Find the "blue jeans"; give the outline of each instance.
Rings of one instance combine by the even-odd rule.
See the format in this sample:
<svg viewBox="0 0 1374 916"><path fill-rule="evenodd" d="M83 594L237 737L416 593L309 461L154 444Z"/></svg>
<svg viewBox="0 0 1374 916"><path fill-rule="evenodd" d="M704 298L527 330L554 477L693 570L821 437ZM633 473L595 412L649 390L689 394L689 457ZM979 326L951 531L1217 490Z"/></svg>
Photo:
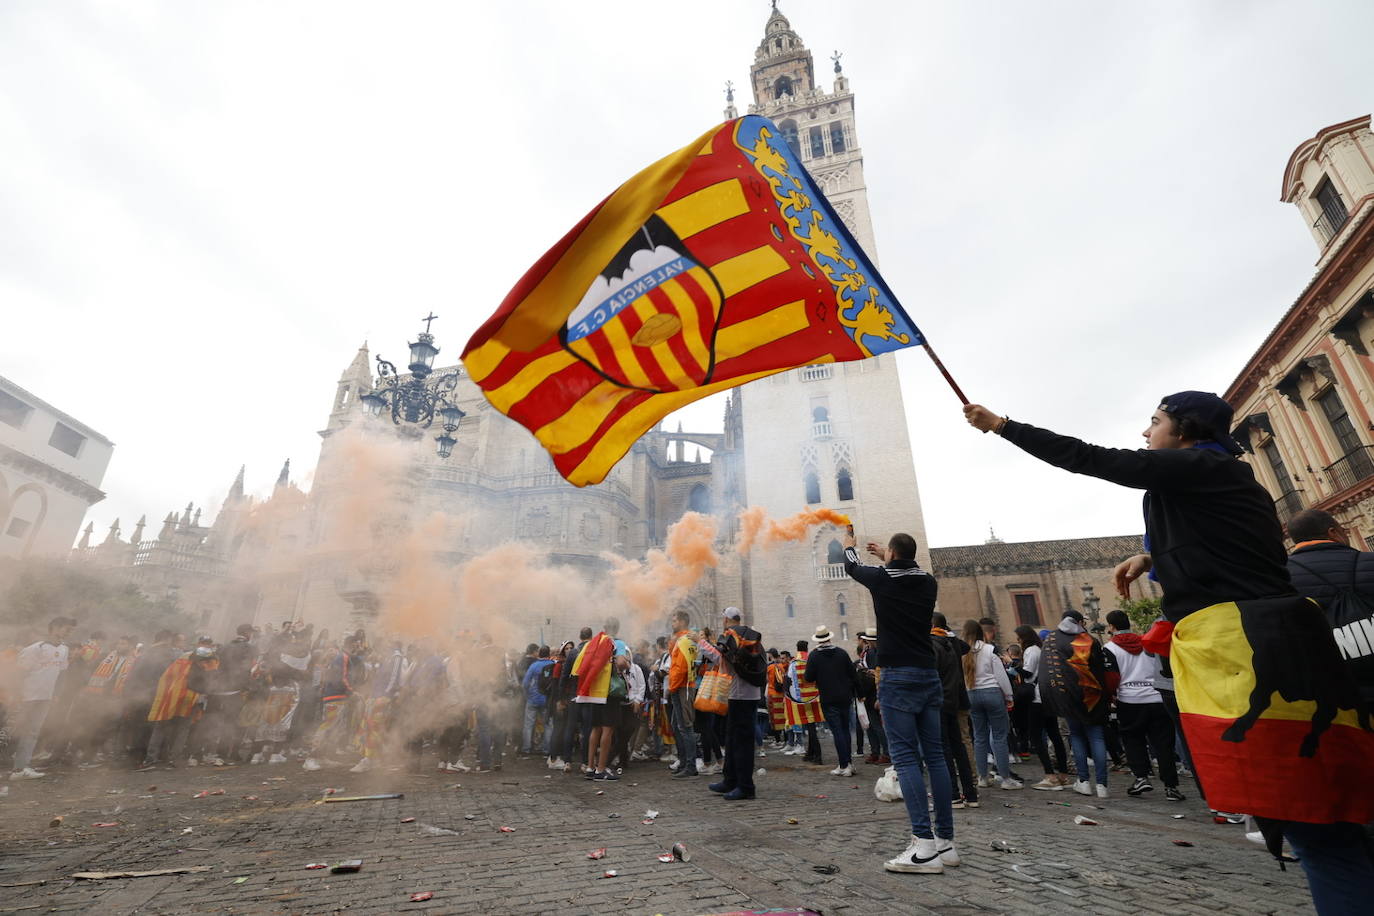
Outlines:
<svg viewBox="0 0 1374 916"><path fill-rule="evenodd" d="M506 730L500 725L501 717L493 715L491 711L484 707L478 707L476 712L478 736L478 766L486 770L493 766L493 749L494 751L494 765L500 765L503 757L503 749L506 739Z"/></svg>
<svg viewBox="0 0 1374 916"><path fill-rule="evenodd" d="M968 691L974 745L975 767L980 779L986 779L988 774L988 755L990 748L995 759L999 777L1005 780L1011 778L1007 739L1009 720L1005 697L999 687L973 689Z"/></svg>
<svg viewBox="0 0 1374 916"><path fill-rule="evenodd" d="M668 711L669 719L674 735L680 771L694 771L697 754L697 745L695 727L695 715L689 688L683 688L669 694Z"/></svg>
<svg viewBox="0 0 1374 916"><path fill-rule="evenodd" d="M850 727L850 718L852 703L837 705L823 705L822 709L825 720L831 731L839 763L840 768L850 766L852 762L852 741Z"/></svg>
<svg viewBox="0 0 1374 916"><path fill-rule="evenodd" d="M1104 726L1100 725L1091 725L1079 722L1071 718L1066 718L1078 781L1087 781L1088 775L1087 758L1090 744L1092 758L1094 763L1096 784L1105 787L1108 783L1108 771L1109 755L1106 747Z"/></svg>
<svg viewBox="0 0 1374 916"><path fill-rule="evenodd" d="M912 835L929 840L933 836L928 809L926 786L920 769L923 760L930 777L935 816L935 831L941 838L953 839L952 789L944 756L940 725L943 691L937 670L904 666L884 669L879 687L879 704L882 712L885 732L911 823Z"/></svg>
<svg viewBox="0 0 1374 916"><path fill-rule="evenodd" d="M538 723L544 722L543 749L546 756L551 755L552 735L552 729L549 724L547 716L547 707L527 704L524 709L523 736L521 751L527 754L533 754L532 742L534 729Z"/></svg>
<svg viewBox="0 0 1374 916"><path fill-rule="evenodd" d="M1339 916L1364 912L1374 897L1374 864L1359 825L1343 823L1333 824L1316 824L1283 822L1282 831L1306 873L1314 906L1319 916Z"/></svg>

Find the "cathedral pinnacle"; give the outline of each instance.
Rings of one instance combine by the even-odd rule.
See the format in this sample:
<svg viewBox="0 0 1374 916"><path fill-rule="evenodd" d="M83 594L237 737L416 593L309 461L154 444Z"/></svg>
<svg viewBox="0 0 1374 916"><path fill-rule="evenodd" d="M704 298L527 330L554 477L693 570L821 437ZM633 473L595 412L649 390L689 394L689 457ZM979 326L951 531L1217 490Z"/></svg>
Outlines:
<svg viewBox="0 0 1374 916"><path fill-rule="evenodd" d="M234 502L240 500L244 497L244 481L246 465L242 465L230 489L226 498L226 502Z"/></svg>
<svg viewBox="0 0 1374 916"><path fill-rule="evenodd" d="M289 457L285 462L280 472L276 483L275 488L279 489L289 484L290 462Z"/></svg>

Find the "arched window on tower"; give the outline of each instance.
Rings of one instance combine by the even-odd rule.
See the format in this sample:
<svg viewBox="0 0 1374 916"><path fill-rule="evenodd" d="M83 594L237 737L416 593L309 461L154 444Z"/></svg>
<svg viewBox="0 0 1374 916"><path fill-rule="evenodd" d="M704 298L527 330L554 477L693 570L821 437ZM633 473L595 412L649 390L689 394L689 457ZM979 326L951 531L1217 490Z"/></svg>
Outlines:
<svg viewBox="0 0 1374 916"><path fill-rule="evenodd" d="M691 511L709 515L711 511L711 497L709 489L703 484L698 484L692 488L689 495L688 506Z"/></svg>
<svg viewBox="0 0 1374 916"><path fill-rule="evenodd" d="M843 152L846 148L843 124L840 122L835 122L830 125L830 135L832 152L837 154Z"/></svg>
<svg viewBox="0 0 1374 916"><path fill-rule="evenodd" d="M785 615L788 618L795 618L795 606L793 598L790 596L786 596L784 601Z"/></svg>
<svg viewBox="0 0 1374 916"><path fill-rule="evenodd" d="M819 478L815 471L811 470L806 472L804 478L805 500L808 505L813 505L821 502Z"/></svg>
<svg viewBox="0 0 1374 916"><path fill-rule="evenodd" d="M791 120L787 120L778 125L784 140L796 155L800 156L800 151L798 135L798 128L796 122Z"/></svg>
<svg viewBox="0 0 1374 916"><path fill-rule="evenodd" d="M854 499L853 486L851 474L847 468L841 468L837 474L837 485L838 497L840 501L849 501Z"/></svg>
<svg viewBox="0 0 1374 916"><path fill-rule="evenodd" d="M838 564L844 562L843 548L840 542L836 539L832 539L827 546L827 564Z"/></svg>
<svg viewBox="0 0 1374 916"><path fill-rule="evenodd" d="M824 133L822 129L818 127L814 127L809 130L809 140L810 154L812 158L822 158L825 154L824 137Z"/></svg>
<svg viewBox="0 0 1374 916"><path fill-rule="evenodd" d="M791 96L793 93L793 83L790 77L785 75L778 77L774 84L774 95L775 99L781 99L785 96ZM781 47L781 42L779 39L779 47Z"/></svg>
<svg viewBox="0 0 1374 916"><path fill-rule="evenodd" d="M847 616L847 604L845 596L842 594L837 597L837 610L838 616L843 617Z"/></svg>

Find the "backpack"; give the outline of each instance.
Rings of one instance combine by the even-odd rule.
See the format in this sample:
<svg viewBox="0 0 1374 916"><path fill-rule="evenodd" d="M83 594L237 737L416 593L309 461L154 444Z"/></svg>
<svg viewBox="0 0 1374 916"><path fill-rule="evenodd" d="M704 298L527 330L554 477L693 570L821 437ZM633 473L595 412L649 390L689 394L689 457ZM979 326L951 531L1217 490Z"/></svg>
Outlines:
<svg viewBox="0 0 1374 916"><path fill-rule="evenodd" d="M547 665L541 670L536 683L536 688L539 693L547 697L551 695L553 685L556 679L555 674L555 668L559 666L556 663Z"/></svg>
<svg viewBox="0 0 1374 916"><path fill-rule="evenodd" d="M854 686L856 696L861 700L871 700L876 698L877 692L877 681L874 671L860 664L854 667Z"/></svg>
<svg viewBox="0 0 1374 916"><path fill-rule="evenodd" d="M1374 627L1374 603L1358 592L1355 586L1355 577L1359 554L1355 554L1355 560L1350 569L1350 585L1338 585L1294 557L1290 557L1289 562L1307 571L1331 588L1334 593L1323 602L1319 601L1341 654L1362 692L1368 695L1374 683L1374 656L1361 651L1360 643Z"/></svg>
<svg viewBox="0 0 1374 916"><path fill-rule="evenodd" d="M723 654L741 680L754 687L764 687L767 676L767 663L761 644L761 634L747 627L737 626L728 631L734 640L727 640Z"/></svg>

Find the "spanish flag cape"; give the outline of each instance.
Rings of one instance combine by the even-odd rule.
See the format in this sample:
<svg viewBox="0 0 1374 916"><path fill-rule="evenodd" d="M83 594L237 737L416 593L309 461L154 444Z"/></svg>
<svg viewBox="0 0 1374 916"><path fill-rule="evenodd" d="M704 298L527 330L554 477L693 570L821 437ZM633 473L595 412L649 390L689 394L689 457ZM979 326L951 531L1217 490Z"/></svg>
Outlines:
<svg viewBox="0 0 1374 916"><path fill-rule="evenodd" d="M789 693L784 699L785 722L788 726L812 724L822 721L823 717L819 701L819 689L816 684L805 681L805 672L807 657L806 653L800 651L794 660L796 671L795 685L801 698L800 702L794 701Z"/></svg>
<svg viewBox="0 0 1374 916"><path fill-rule="evenodd" d="M159 722L189 715L198 697L198 693L188 688L188 680L193 658L188 654L179 657L172 661L159 679L155 696L146 721Z"/></svg>
<svg viewBox="0 0 1374 916"><path fill-rule="evenodd" d="M768 672L766 697L771 729L780 730L786 726L786 718L783 683L787 670L787 665L780 660L770 664Z"/></svg>
<svg viewBox="0 0 1374 916"><path fill-rule="evenodd" d="M577 692L575 703L606 704L609 692L609 664L614 652L614 642L605 632L601 632L586 644L574 665L573 672L577 677Z"/></svg>
<svg viewBox="0 0 1374 916"><path fill-rule="evenodd" d="M1144 640L1145 649L1169 655L1183 727L1210 808L1243 812L1268 820L1319 823L1374 822L1374 731L1320 606L1306 597L1290 596L1216 604L1187 615L1170 629L1167 623L1156 624Z"/></svg>

